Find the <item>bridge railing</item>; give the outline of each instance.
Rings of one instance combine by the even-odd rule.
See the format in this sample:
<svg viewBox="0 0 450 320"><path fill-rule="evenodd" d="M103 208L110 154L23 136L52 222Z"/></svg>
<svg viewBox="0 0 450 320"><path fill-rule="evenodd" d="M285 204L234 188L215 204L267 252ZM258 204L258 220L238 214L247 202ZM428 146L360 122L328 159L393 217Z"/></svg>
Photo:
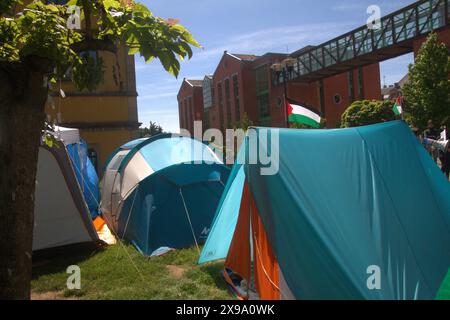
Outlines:
<svg viewBox="0 0 450 320"><path fill-rule="evenodd" d="M370 28L366 26L361 27L334 39L326 42L318 46L302 52L297 56L293 56L296 60L294 66L288 73L288 80L292 80L319 74L321 70L330 69L332 66L341 64L364 55L372 53L378 50L401 44L401 43L426 34L450 24L450 0L422 0L381 18L381 27L377 29ZM279 75L273 77L274 84L278 84L283 82L283 77Z"/></svg>

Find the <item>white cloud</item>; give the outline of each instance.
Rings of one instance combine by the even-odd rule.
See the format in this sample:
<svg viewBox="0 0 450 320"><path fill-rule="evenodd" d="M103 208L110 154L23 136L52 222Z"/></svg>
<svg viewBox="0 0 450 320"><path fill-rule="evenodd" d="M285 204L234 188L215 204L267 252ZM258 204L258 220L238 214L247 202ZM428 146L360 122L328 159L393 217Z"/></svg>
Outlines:
<svg viewBox="0 0 450 320"><path fill-rule="evenodd" d="M224 51L254 54L264 54L265 52L272 51L286 53L288 47L290 52L297 50L307 45L316 45L322 42L339 35L341 33L347 31L350 25L349 23L316 23L318 24L299 25L264 29L248 33L239 34L222 41L224 44L210 49L206 48L205 50L194 55L193 60L202 60L215 57L222 55Z"/></svg>

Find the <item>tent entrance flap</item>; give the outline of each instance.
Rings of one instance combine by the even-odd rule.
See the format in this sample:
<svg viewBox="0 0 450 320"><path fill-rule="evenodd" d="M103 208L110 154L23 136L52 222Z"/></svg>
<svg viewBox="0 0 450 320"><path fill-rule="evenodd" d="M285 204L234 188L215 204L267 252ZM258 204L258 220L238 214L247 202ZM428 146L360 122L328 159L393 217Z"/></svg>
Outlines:
<svg viewBox="0 0 450 320"><path fill-rule="evenodd" d="M279 267L274 254L253 198L246 182L243 192L239 216L234 235L227 258L225 262L225 267L222 273L225 279L240 299L251 299L251 290L255 287L260 299L269 300L280 299L279 278Z"/></svg>
<svg viewBox="0 0 450 320"><path fill-rule="evenodd" d="M280 300L279 273L279 267L262 222L257 209L252 198L251 205L251 222L252 228L253 254L254 258L253 260L254 280L256 289L259 294L260 299L265 300Z"/></svg>
<svg viewBox="0 0 450 320"><path fill-rule="evenodd" d="M251 196L247 183L244 187L238 219L225 263L225 268L223 274L226 280L240 298L248 298L248 292L245 292L239 288L242 282L248 291L248 284L250 283L251 273L251 254L249 238L250 238L250 224ZM241 279L240 283L235 280L240 278Z"/></svg>

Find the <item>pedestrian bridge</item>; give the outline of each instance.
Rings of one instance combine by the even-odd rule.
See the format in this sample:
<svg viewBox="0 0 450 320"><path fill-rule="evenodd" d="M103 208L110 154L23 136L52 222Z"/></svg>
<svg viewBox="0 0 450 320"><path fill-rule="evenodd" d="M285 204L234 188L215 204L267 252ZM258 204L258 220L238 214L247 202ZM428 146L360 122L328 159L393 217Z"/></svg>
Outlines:
<svg viewBox="0 0 450 320"><path fill-rule="evenodd" d="M310 82L348 71L360 66L372 64L396 57L413 51L414 40L418 40L432 31L439 31L450 28L450 0L421 0L381 18L381 27L377 29L370 28L366 25L317 46L311 46L290 55L295 59L295 63L287 72L287 81L304 82ZM284 75L273 73L275 85L283 82Z"/></svg>

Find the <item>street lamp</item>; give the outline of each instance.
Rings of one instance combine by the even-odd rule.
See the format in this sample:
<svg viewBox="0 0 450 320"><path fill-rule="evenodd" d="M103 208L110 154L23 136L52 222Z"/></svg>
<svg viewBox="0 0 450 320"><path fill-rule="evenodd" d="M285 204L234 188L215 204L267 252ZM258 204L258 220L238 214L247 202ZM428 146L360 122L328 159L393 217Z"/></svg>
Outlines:
<svg viewBox="0 0 450 320"><path fill-rule="evenodd" d="M280 76L282 76L284 89L284 101L286 117L286 122L288 129L289 127L288 115L287 111L286 106L286 100L288 99L287 90L287 82L292 74L296 61L297 60L291 57L287 57L287 58L282 61L283 62L278 62L278 61L271 65L271 69L275 74L278 80L280 79Z"/></svg>

